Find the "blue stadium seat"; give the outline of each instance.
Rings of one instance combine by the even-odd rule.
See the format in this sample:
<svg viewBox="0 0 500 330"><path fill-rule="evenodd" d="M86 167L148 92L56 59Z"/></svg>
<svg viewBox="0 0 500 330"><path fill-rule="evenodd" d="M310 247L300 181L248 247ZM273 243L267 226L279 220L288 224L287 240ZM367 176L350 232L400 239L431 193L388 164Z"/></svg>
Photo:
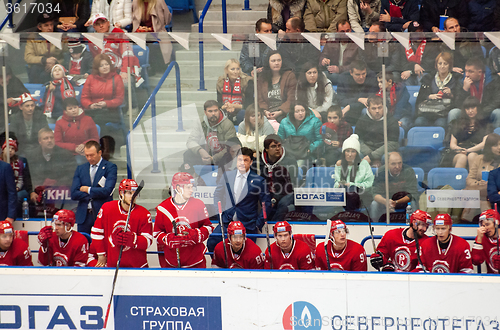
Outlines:
<svg viewBox="0 0 500 330"><path fill-rule="evenodd" d="M312 167L307 171L306 176L306 183L305 187L310 188L333 188L335 181L334 175L335 169L334 167Z"/></svg>
<svg viewBox="0 0 500 330"><path fill-rule="evenodd" d="M78 102L80 103L82 91L83 89L83 85L79 86L74 86L75 92L75 96Z"/></svg>
<svg viewBox="0 0 500 330"><path fill-rule="evenodd" d="M422 193L425 189L422 187L421 183L423 182L424 178L424 172L422 168L417 167L413 167L417 180L418 189L419 193Z"/></svg>
<svg viewBox="0 0 500 330"><path fill-rule="evenodd" d="M207 186L217 186L218 166L212 165L193 165L194 169L197 174L202 178Z"/></svg>
<svg viewBox="0 0 500 330"><path fill-rule="evenodd" d="M99 137L101 137L101 128L97 123L96 126L98 133Z"/></svg>
<svg viewBox="0 0 500 330"><path fill-rule="evenodd" d="M193 15L194 23L198 23L199 20L197 14L194 0L165 0L166 4L169 6L169 10L173 13L175 12L182 13L191 11Z"/></svg>
<svg viewBox="0 0 500 330"><path fill-rule="evenodd" d="M144 80L143 85L142 83L140 87L146 89L149 95L151 93L149 81L148 69L150 65L149 62L149 47L148 49L147 45L145 50L143 49L139 46L134 44L133 46L133 50L134 54L138 59L142 70L141 71L141 75Z"/></svg>
<svg viewBox="0 0 500 330"><path fill-rule="evenodd" d="M46 88L45 85L41 84L33 84L27 83L23 85L28 89L29 93L38 101L35 102L37 106L42 106L43 102L44 103L43 99L45 92Z"/></svg>
<svg viewBox="0 0 500 330"><path fill-rule="evenodd" d="M441 127L414 127L409 130L408 135L408 146L430 146L438 150L443 147L443 143L445 135L445 130Z"/></svg>
<svg viewBox="0 0 500 330"><path fill-rule="evenodd" d="M441 127L414 127L408 131L408 142L406 147L399 148L403 158L403 162L413 167L421 167L425 173L438 166L441 159L441 148L442 148L445 135L445 130Z"/></svg>
<svg viewBox="0 0 500 330"><path fill-rule="evenodd" d="M500 134L500 127L494 129L494 133L498 134L499 136Z"/></svg>
<svg viewBox="0 0 500 330"><path fill-rule="evenodd" d="M49 123L48 125L51 130L54 131L55 129L56 124L54 123Z"/></svg>
<svg viewBox="0 0 500 330"><path fill-rule="evenodd" d="M412 108L412 118L415 118L416 109L415 108L416 104L416 100L420 89L420 86L406 86L410 96L409 102Z"/></svg>
<svg viewBox="0 0 500 330"><path fill-rule="evenodd" d="M435 168L430 170L428 174L428 185L431 189L435 189L441 186L448 185L452 187L456 190L463 190L466 186L466 179L468 175L468 171L463 168Z"/></svg>
<svg viewBox="0 0 500 330"><path fill-rule="evenodd" d="M379 167L371 167L372 172L375 177L379 176L378 175L378 171Z"/></svg>
<svg viewBox="0 0 500 330"><path fill-rule="evenodd" d="M405 133L404 128L400 127L399 128L399 136L398 143L399 141L399 146L402 146L403 141Z"/></svg>
<svg viewBox="0 0 500 330"><path fill-rule="evenodd" d="M170 23L165 26L167 32L172 32L173 20L172 18L170 22ZM168 9L172 15L173 17L173 10L171 6L167 5Z"/></svg>

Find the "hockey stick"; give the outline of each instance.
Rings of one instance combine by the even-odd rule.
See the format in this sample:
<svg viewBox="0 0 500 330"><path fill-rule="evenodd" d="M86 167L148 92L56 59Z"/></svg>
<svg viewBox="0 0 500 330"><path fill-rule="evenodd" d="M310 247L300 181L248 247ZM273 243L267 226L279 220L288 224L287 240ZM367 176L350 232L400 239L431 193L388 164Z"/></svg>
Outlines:
<svg viewBox="0 0 500 330"><path fill-rule="evenodd" d="M112 289L109 302L107 308L106 316L105 317L104 324L103 328L105 329L106 328L109 315L110 309L114 294L114 291L116 283L118 272L121 260L123 249L123 245L121 245L120 248L119 255L115 271L112 285ZM125 226L124 231L126 232L127 230L131 212L134 201L137 196L143 188L144 186L144 180L141 180L141 181L138 187L132 196L128 212Z"/></svg>
<svg viewBox="0 0 500 330"><path fill-rule="evenodd" d="M425 274L427 271L424 265L421 260L420 256L420 252L419 241L418 234L416 230L414 230L414 236L416 244L417 254L417 258L418 262L421 266ZM418 226L417 224L417 228L418 230ZM413 224L412 227L413 229Z"/></svg>
<svg viewBox="0 0 500 330"><path fill-rule="evenodd" d="M268 250L269 254L270 262L270 268L272 271L273 267L273 263L272 259L270 242L268 226L266 209L265 204L265 202L262 202L262 208L264 220L265 230L266 228L266 237Z"/></svg>
<svg viewBox="0 0 500 330"><path fill-rule="evenodd" d="M495 219L495 223L497 238L497 255L500 255L500 248L499 244L500 239L500 235L498 231L499 226L498 225L498 219ZM495 210L498 214L497 207L497 203L495 203Z"/></svg>
<svg viewBox="0 0 500 330"><path fill-rule="evenodd" d="M46 190L44 189L42 193L43 204L44 220L44 225L46 228L47 224L47 216L46 203L46 199L47 195L46 194ZM52 255L50 249L50 241L47 247L48 263L49 267L52 263ZM52 226L52 221L51 223L51 228ZM51 229L54 230L54 228Z"/></svg>
<svg viewBox="0 0 500 330"><path fill-rule="evenodd" d="M325 237L324 246L326 258L327 267L328 271L331 271L330 260L328 253L327 244L329 240L330 234L331 223L331 219L328 219L327 222L327 233Z"/></svg>
<svg viewBox="0 0 500 330"><path fill-rule="evenodd" d="M360 201L362 205L365 209L367 213L368 217L367 216L368 220L369 228L374 253L376 253L377 252L375 244L375 240L373 234L373 229L371 219L371 215L370 217L369 211L364 204L361 198L360 197ZM379 272L382 270L378 269Z"/></svg>
<svg viewBox="0 0 500 330"><path fill-rule="evenodd" d="M225 265L227 269L228 267L228 258L227 251L225 243L225 233L223 225L222 214L222 210L221 203L222 202L218 201L219 220L219 224L221 229L223 246L225 261Z"/></svg>
<svg viewBox="0 0 500 330"><path fill-rule="evenodd" d="M176 253L178 268L181 268L180 252L178 247L177 249L176 247ZM177 236L177 224L174 219L173 221L172 219L172 223L174 231L174 235Z"/></svg>

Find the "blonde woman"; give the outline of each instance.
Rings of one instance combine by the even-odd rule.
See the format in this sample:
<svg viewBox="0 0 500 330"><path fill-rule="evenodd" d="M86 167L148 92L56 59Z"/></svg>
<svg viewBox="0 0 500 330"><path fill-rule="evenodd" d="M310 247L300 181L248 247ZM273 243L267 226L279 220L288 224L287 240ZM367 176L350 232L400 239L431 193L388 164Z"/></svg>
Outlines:
<svg viewBox="0 0 500 330"><path fill-rule="evenodd" d="M245 118L239 125L237 135L243 147L247 147L251 149L255 150L255 127L256 123L255 116L255 109L253 103L245 110ZM268 119L264 115L263 110L259 108L258 111L259 142L259 150L262 151L264 146L264 141L267 136L271 134L275 134L273 126L269 123Z"/></svg>
<svg viewBox="0 0 500 330"><path fill-rule="evenodd" d="M224 75L219 77L216 85L217 95L217 100L221 109L223 110L234 125L238 125L244 118L245 111L243 110L253 102L253 82L252 78L241 71L240 63L235 59L231 59L226 62L224 69Z"/></svg>

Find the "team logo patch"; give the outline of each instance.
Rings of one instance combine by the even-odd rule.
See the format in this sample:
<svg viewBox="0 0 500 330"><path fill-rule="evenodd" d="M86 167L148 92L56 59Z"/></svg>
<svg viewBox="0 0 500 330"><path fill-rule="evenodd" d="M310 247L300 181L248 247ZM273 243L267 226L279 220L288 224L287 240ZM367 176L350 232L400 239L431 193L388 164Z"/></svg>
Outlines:
<svg viewBox="0 0 500 330"><path fill-rule="evenodd" d="M401 246L396 249L394 257L394 262L397 269L401 271L408 271L410 270L411 260L411 253L408 247L404 246Z"/></svg>
<svg viewBox="0 0 500 330"><path fill-rule="evenodd" d="M450 268L448 262L440 260L436 260L433 264L431 272L434 273L450 273Z"/></svg>
<svg viewBox="0 0 500 330"><path fill-rule="evenodd" d="M488 263L492 270L496 273L497 273L500 271L494 267L493 258L494 256L498 254L496 247L491 249L490 248L489 257Z"/></svg>
<svg viewBox="0 0 500 330"><path fill-rule="evenodd" d="M66 255L59 252L55 252L53 258L54 265L58 267L67 267L68 265L68 258Z"/></svg>
<svg viewBox="0 0 500 330"><path fill-rule="evenodd" d="M285 263L280 266L280 270L295 270L295 268L293 267L294 266L288 263Z"/></svg>
<svg viewBox="0 0 500 330"><path fill-rule="evenodd" d="M335 270L340 271L344 270L341 264L337 263L331 263L330 266L331 270Z"/></svg>
<svg viewBox="0 0 500 330"><path fill-rule="evenodd" d="M298 301L293 303L288 306L283 314L282 322L284 330L298 330L300 329L317 330L322 328L322 323L321 316L318 310L315 306L308 302L304 301Z"/></svg>

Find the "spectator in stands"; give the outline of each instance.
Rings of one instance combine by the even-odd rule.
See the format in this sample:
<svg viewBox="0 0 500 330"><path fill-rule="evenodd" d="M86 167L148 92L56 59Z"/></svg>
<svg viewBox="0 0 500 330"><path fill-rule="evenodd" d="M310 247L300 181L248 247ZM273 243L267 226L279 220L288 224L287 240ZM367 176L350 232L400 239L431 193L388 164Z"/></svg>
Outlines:
<svg viewBox="0 0 500 330"><path fill-rule="evenodd" d="M107 122L119 123L120 119L118 107L122 105L124 100L124 86L122 80L113 68L113 65L109 56L105 54L99 54L94 59L92 70L92 74L88 77L83 89L81 97L81 103L85 112L103 129Z"/></svg>
<svg viewBox="0 0 500 330"><path fill-rule="evenodd" d="M34 203L36 200L37 195L33 191L30 170L26 158L16 155L18 145L15 136L12 138L10 137L8 142L4 141L2 148L2 160L6 162L7 160L6 154L9 153L10 163L14 174L17 196L17 215L22 217L22 204L25 199Z"/></svg>
<svg viewBox="0 0 500 330"><path fill-rule="evenodd" d="M384 152L384 136L383 119L384 115L383 100L380 96L375 95L370 97L367 101L368 109L367 113L361 116L356 125L356 133L358 134L361 145L360 150L364 156L364 160L371 164L375 164L379 163ZM389 152L396 151L399 146L399 127L398 122L392 115L388 114L387 121L387 135L388 139L387 146Z"/></svg>
<svg viewBox="0 0 500 330"><path fill-rule="evenodd" d="M290 112L286 118L282 120L278 132L278 134L283 141L286 151L297 160L300 160L300 165L303 165L305 161L315 158L316 150L322 145L322 139L320 133L321 122L307 106L298 103L291 105Z"/></svg>
<svg viewBox="0 0 500 330"><path fill-rule="evenodd" d="M322 70L333 85L337 85L340 74L349 70L349 65L357 58L359 47L349 39L343 38L337 40L327 41L325 47L324 47L320 57L320 65L322 66ZM338 33L348 33L352 31L349 21L346 19L338 20L336 29Z"/></svg>
<svg viewBox="0 0 500 330"><path fill-rule="evenodd" d="M469 18L469 22L467 28L469 32L481 32L492 31L495 26L495 17L494 13L496 8L498 6L495 0L471 0L467 2Z"/></svg>
<svg viewBox="0 0 500 330"><path fill-rule="evenodd" d="M481 121L482 115L480 114L481 108L479 101L474 97L471 96L464 100L462 113L459 119L453 120L450 124L450 145L452 160L452 165L457 168L466 168L475 162L476 159L483 149L489 130L488 125L486 125Z"/></svg>
<svg viewBox="0 0 500 330"><path fill-rule="evenodd" d="M15 104L14 99L25 93L29 93L28 89L24 85L19 78L14 75L10 66L6 66L6 81L3 80L3 75L0 75L0 108L3 109L4 107L4 103L3 87L5 82L7 91L6 99L8 106L9 113L14 113L19 110L17 106L11 106L11 104ZM0 132L3 132L5 128L4 125L4 117L0 115Z"/></svg>
<svg viewBox="0 0 500 330"><path fill-rule="evenodd" d="M408 203L417 196L417 181L414 170L410 166L403 164L403 160L401 156L398 152L390 152L387 163L389 167L389 196L393 196L389 200L390 211L392 212L396 209L405 209ZM385 191L385 165L379 168L378 174L375 178L373 188L374 200L371 205L370 214L372 216L372 220L379 221L380 216L385 213L385 205L387 197Z"/></svg>
<svg viewBox="0 0 500 330"><path fill-rule="evenodd" d="M254 89L253 85L253 81L251 77L241 72L241 68L239 62L235 59L231 59L226 61L224 69L224 75L219 77L216 85L217 95L217 99L219 106L224 112L229 120L235 125L238 125L244 118L245 110L253 101L253 93Z"/></svg>
<svg viewBox="0 0 500 330"><path fill-rule="evenodd" d="M86 45L82 44L79 39L73 39L68 42L68 53L64 53L64 66L69 75L72 76L72 81L78 85L82 85L86 78L91 74L93 59L91 53L87 50ZM78 81L82 78L83 82Z"/></svg>
<svg viewBox="0 0 500 330"><path fill-rule="evenodd" d="M370 26L375 22L379 20L379 17L381 5L381 0L348 0L347 4L347 8L349 17L350 24L354 32L367 32Z"/></svg>
<svg viewBox="0 0 500 330"><path fill-rule="evenodd" d="M31 39L26 42L24 57L25 62L28 64L28 78L30 83L45 83L51 80L50 74L53 66L63 60L63 51L41 37L35 39ZM37 27L39 32L54 32L54 22L56 18L53 14L42 13L38 17L38 22Z"/></svg>
<svg viewBox="0 0 500 330"><path fill-rule="evenodd" d="M109 18L111 26L125 30L131 31L132 27L132 1L130 0L125 1L115 0L111 0L111 2L108 0L93 0L92 3L91 13L91 17L96 14L103 13ZM90 19L86 22L85 26L89 27L89 32L94 32L92 24L92 19Z"/></svg>
<svg viewBox="0 0 500 330"><path fill-rule="evenodd" d="M253 68L255 65L257 69L257 73L261 73L266 65L268 61L268 53L272 51L268 46L258 39L253 40L245 41L242 46L239 59L242 71L246 74L253 77ZM255 28L255 32L259 34L268 34L272 33L272 21L266 18L260 18L256 23ZM257 51L258 49L258 56L254 57L250 55L250 49L254 47L254 43Z"/></svg>
<svg viewBox="0 0 500 330"><path fill-rule="evenodd" d="M412 21L408 28L408 32L411 32L410 38L410 48L405 50L405 54L406 62L403 58L401 69L401 79L406 82L407 85L420 85L420 81L423 76L434 69L435 56L427 55L429 51L426 52L427 42L425 35L423 32L423 26L416 21Z"/></svg>
<svg viewBox="0 0 500 330"><path fill-rule="evenodd" d="M338 21L347 19L347 0L328 0L324 1L320 0L307 0L303 17L305 25L305 30L312 32L337 32L337 23Z"/></svg>
<svg viewBox="0 0 500 330"><path fill-rule="evenodd" d="M472 250L472 264L479 266L485 262L487 267L487 272L491 274L498 274L500 271L500 256L498 253L498 248L497 241L499 237L498 227L500 219L500 214L495 210L492 209L486 210L479 215L479 227L477 230L477 235Z"/></svg>
<svg viewBox="0 0 500 330"><path fill-rule="evenodd" d="M416 101L417 117L413 126L437 126L446 127L448 112L455 106L458 90L460 83L461 75L452 71L453 65L453 58L451 54L445 52L440 54L436 57L435 64L436 71L423 77L421 81L421 87Z"/></svg>
<svg viewBox="0 0 500 330"><path fill-rule="evenodd" d="M54 226L46 226L41 229L38 235L38 241L40 245L38 256L39 263L44 266L69 267L85 267L88 258L89 242L86 237L82 234L73 230L75 223L75 215L73 211L61 209L55 213L53 220Z"/></svg>
<svg viewBox="0 0 500 330"><path fill-rule="evenodd" d="M103 159L100 144L92 140L85 143L85 153L88 163L79 165L75 171L71 188L71 199L79 202L76 213L76 220L79 232L85 232L89 234L101 207L105 203L112 200L112 194L115 187L117 176L117 166L114 164Z"/></svg>
<svg viewBox="0 0 500 330"><path fill-rule="evenodd" d="M283 219L284 215L288 212L288 206L293 204L293 185L297 183L297 174L298 170L297 161L291 156L287 154L285 149L282 145L282 140L277 134L272 134L267 136L264 142L264 150L260 155L261 159L260 166L260 175L264 178L267 185L267 189L270 195L272 206L274 210L274 219L278 221ZM256 164L255 160L252 166L255 170Z"/></svg>
<svg viewBox="0 0 500 330"><path fill-rule="evenodd" d="M52 8L58 8L57 14L58 12L59 21L56 27L58 32L87 32L85 25L90 16L90 7L89 0L52 0Z"/></svg>
<svg viewBox="0 0 500 330"><path fill-rule="evenodd" d="M286 69L291 69L297 77L305 62L312 62L317 63L319 59L320 51L301 35L305 30L303 21L299 17L289 18L286 24L287 28L286 33L278 44L278 49L282 55L283 65Z"/></svg>
<svg viewBox="0 0 500 330"><path fill-rule="evenodd" d="M479 190L480 194L480 210L476 209L463 209L462 218L471 221L476 214L482 211L489 209L490 205L487 199L487 178L483 174L487 174L500 166L500 135L493 133L487 136L484 145L484 152L475 158L474 162L469 163L469 173L466 182L467 186L466 187L467 190Z"/></svg>
<svg viewBox="0 0 500 330"><path fill-rule="evenodd" d="M374 73L366 71L368 70L365 62L356 60L351 63L350 71L342 73L339 79L339 83L337 88L338 98L343 109L343 115L345 120L351 125L355 125L358 119L360 118L363 108L367 107L367 101L369 96L378 92L376 77Z"/></svg>
<svg viewBox="0 0 500 330"><path fill-rule="evenodd" d="M337 103L336 94L333 90L331 82L326 77L319 69L319 66L317 62L308 62L304 64L298 80L297 85L296 98L299 103L306 104L317 118L322 121L322 117L326 118L326 112L332 104L332 102Z"/></svg>
<svg viewBox="0 0 500 330"><path fill-rule="evenodd" d="M224 167L226 171L230 171L236 169L237 165L237 157L240 152L242 145L240 140L235 136L233 136L226 141L227 151L228 149L228 155L226 159L228 159L227 163L224 166Z"/></svg>
<svg viewBox="0 0 500 330"><path fill-rule="evenodd" d="M352 134L349 138L345 140L342 146L342 155L335 165L335 188L341 187L346 189L346 202L345 211L353 211L361 207L359 201L361 197L364 201L363 205L367 205L367 203L371 202L372 196L371 192L374 180L374 176L369 163L366 159L361 159L360 154L360 144L358 134Z"/></svg>
<svg viewBox="0 0 500 330"><path fill-rule="evenodd" d="M324 152L321 153L324 159L324 166L334 166L341 156L341 152L343 143L353 132L352 126L347 123L343 118L342 110L337 104L329 108L327 112L327 122L322 125L321 130L322 139L323 139Z"/></svg>
<svg viewBox="0 0 500 330"><path fill-rule="evenodd" d="M380 21L385 23L386 28L390 32L399 32L407 30L410 24L414 21L419 21L419 9L418 4L420 3L416 0L409 0L405 1L397 0L381 0Z"/></svg>
<svg viewBox="0 0 500 330"><path fill-rule="evenodd" d="M214 194L214 203L220 201L222 206L222 220L225 232L230 221L236 220L241 221L248 233L256 234L263 227L264 223L263 212L259 210L264 202L267 211L267 215L270 219L273 214L270 198L265 180L251 169L253 157L253 151L248 148L242 147L241 152L237 158L237 169L229 172L225 172L219 181ZM207 242L207 247L209 251L213 251L218 242L222 241L221 235L211 235ZM213 231L214 234L222 232L219 224Z"/></svg>
<svg viewBox="0 0 500 330"><path fill-rule="evenodd" d="M251 149L256 150L255 141L255 132L256 120L255 109L253 103L245 110L245 119L239 124L238 129L237 136L241 142L241 146L247 147ZM258 112L258 121L257 119L259 130L259 150L263 151L264 141L267 135L276 133L275 132L273 127L264 115L264 112L259 107Z"/></svg>
<svg viewBox="0 0 500 330"><path fill-rule="evenodd" d="M19 106L20 111L12 115L10 121L10 131L14 132L18 138L19 154L28 158L30 158L30 152L34 150L38 145L38 141L37 136L38 132L41 128L48 127L47 118L40 109L36 108L34 99L30 94L26 93L21 95L19 99L15 98L15 105Z"/></svg>
<svg viewBox="0 0 500 330"><path fill-rule="evenodd" d="M31 252L28 243L21 238L16 237L12 223L13 219L10 221L0 221L0 249L2 252L0 255L0 263L4 266L33 266L31 256Z"/></svg>
<svg viewBox="0 0 500 330"><path fill-rule="evenodd" d="M165 26L170 23L172 16L165 2L160 0L134 0L132 6L133 30L135 32L166 32Z"/></svg>
<svg viewBox="0 0 500 330"><path fill-rule="evenodd" d="M74 98L70 97L63 100L64 113L61 119L57 120L54 132L56 145L69 151L78 156L76 159L79 165L85 163L84 144L90 140L99 141L99 136L97 128L92 118L86 115L79 105L78 101Z"/></svg>
<svg viewBox="0 0 500 330"><path fill-rule="evenodd" d="M186 145L188 149L184 154L184 162L180 170L184 172L195 173L191 166L199 164L224 164L232 159L225 144L229 139L236 136L236 132L234 126L224 113L219 109L217 100L207 100L204 105L204 115L203 120L199 129L194 129L191 133L187 140Z"/></svg>
<svg viewBox="0 0 500 330"><path fill-rule="evenodd" d="M296 17L302 19L306 4L306 0L270 0L267 11L267 18L272 21L272 32L276 33L280 32L281 33L285 32L287 28L286 24L290 18Z"/></svg>
<svg viewBox="0 0 500 330"><path fill-rule="evenodd" d="M279 122L286 117L290 108L290 104L294 101L297 81L294 73L290 70L285 70L282 61L282 57L279 51L273 51L268 54L268 60L264 64L264 68L261 74L259 74L257 85L259 102L259 107L264 110L264 113L268 120L274 120Z"/></svg>
<svg viewBox="0 0 500 330"><path fill-rule="evenodd" d="M404 82L395 83L391 72L385 72L385 81L382 80L382 72L377 73L377 78L379 89L378 96L383 97L383 88L386 88L387 107L388 105L389 114L393 116L397 120L400 127L403 127L406 133L411 128L412 124L411 120L412 114L412 109L410 103L409 104L410 95Z"/></svg>
<svg viewBox="0 0 500 330"><path fill-rule="evenodd" d="M73 84L65 77L66 69L61 64L57 64L52 67L51 74L52 79L46 86L46 92L44 98L44 114L49 118L49 122L54 123L63 113L63 100L69 97L73 98L76 96Z"/></svg>
<svg viewBox="0 0 500 330"><path fill-rule="evenodd" d="M15 180L12 168L9 164L3 161L0 161L0 217L1 221L6 220L12 224L16 218L17 197L16 192L16 187Z"/></svg>
<svg viewBox="0 0 500 330"><path fill-rule="evenodd" d="M467 26L468 19L467 4L465 0L450 0L437 2L433 0L423 0L420 11L420 24L422 24L425 32L440 32L440 16L453 17L457 19L461 26Z"/></svg>
<svg viewBox="0 0 500 330"><path fill-rule="evenodd" d="M34 187L43 186L70 186L76 166L75 160L72 154L65 150L55 145L55 140L53 131L49 128L45 127L38 132L38 140L39 146L32 153L30 160L31 163L32 181Z"/></svg>

